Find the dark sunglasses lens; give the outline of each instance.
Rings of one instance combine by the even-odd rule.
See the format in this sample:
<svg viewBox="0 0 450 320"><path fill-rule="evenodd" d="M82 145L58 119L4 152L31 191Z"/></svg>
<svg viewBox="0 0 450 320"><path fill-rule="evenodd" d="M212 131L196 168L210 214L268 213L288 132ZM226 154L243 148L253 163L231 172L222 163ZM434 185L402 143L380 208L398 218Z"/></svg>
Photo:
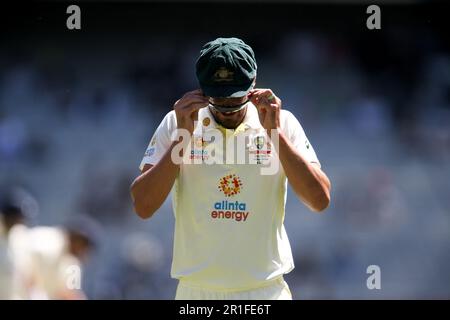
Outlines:
<svg viewBox="0 0 450 320"><path fill-rule="evenodd" d="M229 112L235 112L241 109L242 107L243 106L240 106L236 107L216 107L216 109L220 112L224 113Z"/></svg>
<svg viewBox="0 0 450 320"><path fill-rule="evenodd" d="M247 101L243 103L235 106L220 106L212 104L211 105L218 111L222 113L233 112L239 111L240 110L244 108L244 106L249 102Z"/></svg>

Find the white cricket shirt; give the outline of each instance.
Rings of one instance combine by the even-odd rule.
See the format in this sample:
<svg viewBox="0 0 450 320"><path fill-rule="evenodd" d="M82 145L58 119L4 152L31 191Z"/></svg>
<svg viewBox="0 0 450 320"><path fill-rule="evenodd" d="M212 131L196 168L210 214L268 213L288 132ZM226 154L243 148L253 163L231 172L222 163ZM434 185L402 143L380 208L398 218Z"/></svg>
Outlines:
<svg viewBox="0 0 450 320"><path fill-rule="evenodd" d="M175 228L173 258L171 276L196 286L218 290L241 290L259 287L276 278L291 271L294 267L290 244L284 226L287 180L281 164L274 174L266 175L261 174L261 168L278 160L259 120L256 107L249 102L246 115L242 123L234 130L225 129L216 123L208 108L200 109L198 119L193 135L193 147L186 153L186 157L199 164L182 164L172 191L172 200L175 218ZM175 111L170 111L160 124L150 142L140 166L141 171L145 164L155 164L159 161L171 144L171 135L177 129ZM300 124L293 114L286 110L282 110L280 116L282 130L295 147L308 161L320 164ZM239 154L245 154L245 163L239 162L235 157L235 163L222 163L208 164L213 159L223 159L224 153L232 149L229 144L244 136L248 137ZM210 137L219 132L223 141Z"/></svg>

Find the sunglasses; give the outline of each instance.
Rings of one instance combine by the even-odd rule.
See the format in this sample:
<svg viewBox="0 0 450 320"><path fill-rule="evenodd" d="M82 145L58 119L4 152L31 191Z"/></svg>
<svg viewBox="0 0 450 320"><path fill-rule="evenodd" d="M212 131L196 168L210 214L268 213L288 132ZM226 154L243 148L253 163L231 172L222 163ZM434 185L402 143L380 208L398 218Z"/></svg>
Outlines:
<svg viewBox="0 0 450 320"><path fill-rule="evenodd" d="M219 105L215 104L210 101L209 102L209 103L213 109L221 113L234 113L239 111L243 109L245 106L250 100L249 99L244 102L240 104L236 105Z"/></svg>

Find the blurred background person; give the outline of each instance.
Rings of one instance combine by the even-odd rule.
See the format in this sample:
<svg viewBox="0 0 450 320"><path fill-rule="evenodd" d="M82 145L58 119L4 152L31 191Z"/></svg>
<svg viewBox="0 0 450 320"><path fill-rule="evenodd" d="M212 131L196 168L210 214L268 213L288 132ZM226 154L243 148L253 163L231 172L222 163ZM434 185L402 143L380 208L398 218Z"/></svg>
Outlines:
<svg viewBox="0 0 450 320"><path fill-rule="evenodd" d="M78 299L86 299L82 286L82 280L83 266L87 261L92 250L98 246L98 237L101 229L94 220L86 215L74 215L68 222L61 226L39 226L31 228L19 238L11 238L12 251L25 250L26 254L22 254L23 259L16 264L18 269L22 276L26 290L24 299L63 299L67 300Z"/></svg>
<svg viewBox="0 0 450 320"><path fill-rule="evenodd" d="M78 214L71 216L62 226L32 226L26 225L32 221L32 211L26 208L34 199L22 189L14 189L3 193L8 195L2 198L0 210L1 215L0 236L0 279L1 289L0 294L2 299L82 299L86 298L81 286L83 267L93 249L98 246L100 228L95 220L84 214Z"/></svg>
<svg viewBox="0 0 450 320"><path fill-rule="evenodd" d="M13 187L5 189L1 188L0 207L0 279L2 285L2 294L5 299L14 299L24 297L26 279L26 275L20 271L20 264L29 262L29 258L26 243L22 240L26 237L28 230L27 223L33 220L38 210L38 206L34 197L24 189L19 187Z"/></svg>
<svg viewBox="0 0 450 320"><path fill-rule="evenodd" d="M8 246L6 230L3 222L4 218L3 207L0 210L0 300L11 299L12 297L12 291L13 267L11 258L9 253Z"/></svg>

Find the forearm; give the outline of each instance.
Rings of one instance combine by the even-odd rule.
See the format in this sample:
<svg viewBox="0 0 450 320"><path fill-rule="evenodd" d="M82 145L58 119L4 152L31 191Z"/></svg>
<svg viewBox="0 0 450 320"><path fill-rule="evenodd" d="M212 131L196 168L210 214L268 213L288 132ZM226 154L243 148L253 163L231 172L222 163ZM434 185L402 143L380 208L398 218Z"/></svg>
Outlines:
<svg viewBox="0 0 450 320"><path fill-rule="evenodd" d="M173 162L171 156L172 150L177 143L178 142L173 142L171 146L158 163L135 179L131 186L131 193L136 213L143 219L150 218L156 210L158 210L168 196L179 171L179 166Z"/></svg>
<svg viewBox="0 0 450 320"><path fill-rule="evenodd" d="M329 180L319 167L312 164L300 154L298 152L286 136L280 130L279 137L279 158L289 182L294 191L310 209L317 212L322 211L328 207L330 200L330 190L331 186Z"/></svg>

